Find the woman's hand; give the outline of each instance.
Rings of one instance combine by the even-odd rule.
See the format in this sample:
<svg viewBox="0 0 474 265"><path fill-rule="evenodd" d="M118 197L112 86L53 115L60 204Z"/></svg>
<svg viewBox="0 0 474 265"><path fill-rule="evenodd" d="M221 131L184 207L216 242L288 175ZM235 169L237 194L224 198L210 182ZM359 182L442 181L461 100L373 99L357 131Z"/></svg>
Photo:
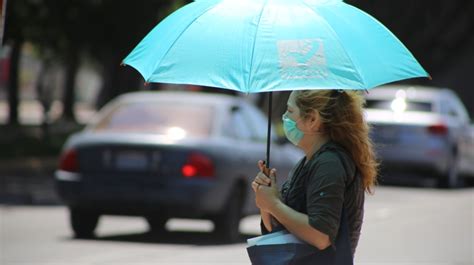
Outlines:
<svg viewBox="0 0 474 265"><path fill-rule="evenodd" d="M263 186L261 185L267 186L271 185L271 179L268 177L270 173L268 168L267 168L262 160L260 160L259 162L258 160L258 165L260 172L255 179L256 180L252 183L252 187L255 193L256 193L259 188L259 186ZM270 233L273 229L274 225L274 218L267 212L261 209L260 208L260 213L263 225L264 225L266 230Z"/></svg>
<svg viewBox="0 0 474 265"><path fill-rule="evenodd" d="M266 175L261 172L259 172L255 178L255 179L252 183L252 190L253 188L254 192L257 192L258 188L263 185L264 186L268 186L271 184L271 180Z"/></svg>
<svg viewBox="0 0 474 265"><path fill-rule="evenodd" d="M262 160L259 160L258 162L258 166L260 170L260 171L255 178L255 179L252 183L252 187L254 191L255 193L260 185L270 186L271 184L271 179L268 177L269 173L269 169L267 168Z"/></svg>
<svg viewBox="0 0 474 265"><path fill-rule="evenodd" d="M252 188L254 189L256 197L256 203L257 207L266 212L271 213L273 208L279 201L279 193L278 188L276 182L276 169L271 169L269 173L269 178L263 172L259 172L256 177L252 184ZM260 167L260 160L259 165Z"/></svg>

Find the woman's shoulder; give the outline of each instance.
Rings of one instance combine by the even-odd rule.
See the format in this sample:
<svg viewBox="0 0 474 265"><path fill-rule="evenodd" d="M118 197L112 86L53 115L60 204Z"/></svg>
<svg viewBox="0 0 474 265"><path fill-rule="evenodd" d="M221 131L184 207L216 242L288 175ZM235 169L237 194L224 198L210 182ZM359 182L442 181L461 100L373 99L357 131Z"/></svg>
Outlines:
<svg viewBox="0 0 474 265"><path fill-rule="evenodd" d="M339 167L343 168L347 175L354 175L356 167L354 162L350 154L347 150L337 143L331 141L323 146L314 162L315 162L315 165L328 164Z"/></svg>
<svg viewBox="0 0 474 265"><path fill-rule="evenodd" d="M329 141L322 146L315 157L315 160L320 161L339 161L343 159L347 159L347 153L343 147L337 143L333 142L334 141ZM341 155L345 155L342 158Z"/></svg>

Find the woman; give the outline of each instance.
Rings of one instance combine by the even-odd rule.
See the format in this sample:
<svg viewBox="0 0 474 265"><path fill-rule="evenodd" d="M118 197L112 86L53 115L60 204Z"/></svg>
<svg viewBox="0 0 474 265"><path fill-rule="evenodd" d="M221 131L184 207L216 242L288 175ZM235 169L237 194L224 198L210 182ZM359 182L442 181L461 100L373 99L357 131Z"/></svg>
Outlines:
<svg viewBox="0 0 474 265"><path fill-rule="evenodd" d="M295 166L279 193L276 183L276 169L267 169L262 161L257 162L260 170L252 184L256 197L256 203L260 210L262 221L262 234L285 228L294 235L321 250L335 245L343 214L347 220L351 250L353 256L359 239L363 218L364 192L371 193L376 181L377 167L371 142L368 135L369 128L363 117L363 108L364 100L358 91L316 90L308 91L293 91L288 99L287 110L283 117L284 130L288 140L304 151L305 157Z"/></svg>

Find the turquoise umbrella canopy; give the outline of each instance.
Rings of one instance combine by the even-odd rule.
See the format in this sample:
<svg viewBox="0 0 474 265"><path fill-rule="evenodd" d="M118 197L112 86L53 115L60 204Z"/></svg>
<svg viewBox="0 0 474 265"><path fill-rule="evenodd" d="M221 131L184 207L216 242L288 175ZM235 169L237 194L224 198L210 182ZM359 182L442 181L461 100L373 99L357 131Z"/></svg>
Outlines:
<svg viewBox="0 0 474 265"><path fill-rule="evenodd" d="M247 93L310 89L368 89L387 83L410 78L429 76L405 46L382 24L366 13L339 0L197 0L174 12L155 27L133 50L123 61L123 64L131 66L140 72L146 82L153 82L197 85L229 89ZM270 147L271 93L269 93L269 114L267 149L267 165L269 165Z"/></svg>
<svg viewBox="0 0 474 265"><path fill-rule="evenodd" d="M122 62L138 70L147 82L156 82L180 84L191 84L230 89L246 93L306 89L368 89L387 83L414 77L428 77L427 73L408 50L386 27L366 13L339 0L197 0L177 10L156 26Z"/></svg>

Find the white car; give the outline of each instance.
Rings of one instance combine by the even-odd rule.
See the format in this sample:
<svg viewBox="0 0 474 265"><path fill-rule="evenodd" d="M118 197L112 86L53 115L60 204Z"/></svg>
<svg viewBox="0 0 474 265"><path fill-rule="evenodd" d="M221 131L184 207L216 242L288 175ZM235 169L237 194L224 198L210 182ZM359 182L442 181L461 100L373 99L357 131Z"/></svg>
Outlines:
<svg viewBox="0 0 474 265"><path fill-rule="evenodd" d="M474 130L467 112L462 102L456 94L451 89L414 86L397 86L393 85L372 89L366 96L366 119L372 127L372 139L375 144L378 156L382 163L382 169L393 171L400 171L421 172L437 178L440 187L456 187L460 185L460 176L474 176Z"/></svg>

